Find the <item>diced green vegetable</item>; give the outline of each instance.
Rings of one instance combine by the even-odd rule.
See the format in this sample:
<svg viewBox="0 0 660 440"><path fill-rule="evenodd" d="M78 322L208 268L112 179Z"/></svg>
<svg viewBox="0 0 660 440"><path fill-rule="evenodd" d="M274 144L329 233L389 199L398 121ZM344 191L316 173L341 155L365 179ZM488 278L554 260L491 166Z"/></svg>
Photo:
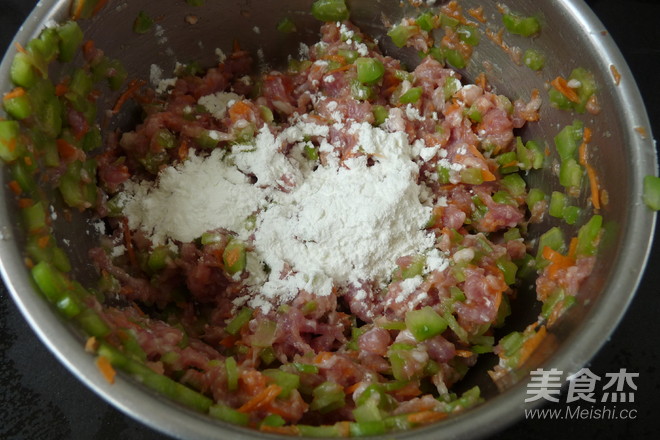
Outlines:
<svg viewBox="0 0 660 440"><path fill-rule="evenodd" d="M82 42L84 37L83 33L76 21L69 21L56 28L59 36L59 60L64 63L72 61Z"/></svg>
<svg viewBox="0 0 660 440"><path fill-rule="evenodd" d="M142 34L149 32L154 26L154 21L147 13L143 11L139 11L139 12L133 23L133 30L135 33Z"/></svg>
<svg viewBox="0 0 660 440"><path fill-rule="evenodd" d="M275 369L269 369L262 372L276 384L282 388L282 390L278 396L284 399L288 398L293 390L298 388L300 384L300 378L298 375Z"/></svg>
<svg viewBox="0 0 660 440"><path fill-rule="evenodd" d="M294 22L288 17L285 17L279 21L277 25L277 29L279 32L286 33L292 33L296 31L296 27Z"/></svg>
<svg viewBox="0 0 660 440"><path fill-rule="evenodd" d="M349 18L350 12L344 0L316 0L312 5L311 13L318 20L328 22L346 21Z"/></svg>
<svg viewBox="0 0 660 440"><path fill-rule="evenodd" d="M576 223L582 211L579 207L570 205L565 207L563 211L563 218L567 224L571 225Z"/></svg>
<svg viewBox="0 0 660 440"><path fill-rule="evenodd" d="M460 81L458 78L451 76L446 79L443 88L443 92L445 101L449 100L452 96L460 90L462 86Z"/></svg>
<svg viewBox="0 0 660 440"><path fill-rule="evenodd" d="M409 38L413 36L417 31L417 27L410 25L397 25L388 31L387 35L391 38L393 42L397 47L401 47L405 46Z"/></svg>
<svg viewBox="0 0 660 440"><path fill-rule="evenodd" d="M332 381L326 381L314 388L312 392L313 398L309 408L313 411L319 411L321 415L340 408L345 405L345 394L342 386Z"/></svg>
<svg viewBox="0 0 660 440"><path fill-rule="evenodd" d="M538 18L531 16L524 16L514 13L508 13L503 15L502 20L505 27L508 32L526 37L529 37L539 33L541 30L541 24Z"/></svg>
<svg viewBox="0 0 660 440"><path fill-rule="evenodd" d="M5 97L3 100L3 105L6 112L11 116L16 119L21 120L30 117L32 114L32 105L29 98L27 94L24 94L12 97Z"/></svg>
<svg viewBox="0 0 660 440"><path fill-rule="evenodd" d="M467 61L465 57L458 50L445 48L443 51L443 54L447 62L457 69L464 69L467 65Z"/></svg>
<svg viewBox="0 0 660 440"><path fill-rule="evenodd" d="M581 121L575 120L572 125L565 126L553 139L561 160L565 160L571 158L575 158L579 146L582 140L583 132L583 125Z"/></svg>
<svg viewBox="0 0 660 440"><path fill-rule="evenodd" d="M423 341L441 333L446 329L447 325L446 321L435 311L431 307L427 306L421 309L408 311L405 316L406 325L413 335L418 341Z"/></svg>
<svg viewBox="0 0 660 440"><path fill-rule="evenodd" d="M364 84L372 84L378 81L383 75L385 71L384 65L378 60L374 58L362 57L355 59L357 69L357 77L360 82Z"/></svg>
<svg viewBox="0 0 660 440"><path fill-rule="evenodd" d="M30 56L28 54L21 52L17 52L13 59L10 68L10 75L11 79L14 84L28 88L32 86L37 81L37 73L34 69Z"/></svg>
<svg viewBox="0 0 660 440"><path fill-rule="evenodd" d="M470 25L458 25L456 31L460 40L464 42L469 45L474 46L478 45L480 41L480 35L477 27Z"/></svg>
<svg viewBox="0 0 660 440"><path fill-rule="evenodd" d="M426 11L418 16L415 21L418 26L423 30L428 32L435 28L436 16L429 11Z"/></svg>
<svg viewBox="0 0 660 440"><path fill-rule="evenodd" d="M655 210L660 210L660 177L652 175L644 176L643 187L643 201L650 209Z"/></svg>
<svg viewBox="0 0 660 440"><path fill-rule="evenodd" d="M603 217L599 215L593 215L590 220L579 229L577 237L578 241L576 248L576 257L586 257L595 255L597 250L602 230Z"/></svg>
<svg viewBox="0 0 660 440"><path fill-rule="evenodd" d="M510 174L505 176L501 179L501 183L502 187L515 197L519 197L524 196L526 188L526 184L522 177L518 174Z"/></svg>
<svg viewBox="0 0 660 440"><path fill-rule="evenodd" d="M468 184L475 185L479 185L483 183L483 174L481 168L465 168L460 171L461 182Z"/></svg>
<svg viewBox="0 0 660 440"><path fill-rule="evenodd" d="M373 89L369 86L360 82L358 79L355 79L350 82L350 88L352 97L358 100L366 100L370 99L373 95Z"/></svg>
<svg viewBox="0 0 660 440"><path fill-rule="evenodd" d="M209 414L210 416L223 421L237 425L246 426L249 422L249 414L240 412L226 405L220 403L216 403L218 404L211 405L209 409Z"/></svg>
<svg viewBox="0 0 660 440"><path fill-rule="evenodd" d="M538 249L536 259L537 263L537 267L544 267L547 262L542 256L543 250L546 246L562 254L565 252L566 245L564 237L563 231L557 227L553 227L540 236L538 242Z"/></svg>
<svg viewBox="0 0 660 440"><path fill-rule="evenodd" d="M238 388L239 371L238 368L237 363L234 357L230 356L225 359L225 367L227 375L227 386L229 391L236 391Z"/></svg>
<svg viewBox="0 0 660 440"><path fill-rule="evenodd" d="M384 123L387 119L389 115L388 111L384 106L380 105L375 105L372 107L372 111L374 116L374 124L375 126L379 126Z"/></svg>
<svg viewBox="0 0 660 440"><path fill-rule="evenodd" d="M286 424L286 420L279 415L275 414L270 414L264 418L261 422L261 426L280 427L285 425Z"/></svg>
<svg viewBox="0 0 660 440"><path fill-rule="evenodd" d="M237 335L244 325L248 323L252 317L253 310L247 307L242 307L239 311L237 315L233 318L225 328L226 332L233 336Z"/></svg>
<svg viewBox="0 0 660 440"><path fill-rule="evenodd" d="M423 93L423 89L420 87L413 87L408 90L399 97L399 102L403 104L416 103L421 97Z"/></svg>
<svg viewBox="0 0 660 440"><path fill-rule="evenodd" d="M584 169L580 166L576 159L570 158L560 163L559 176L559 181L561 185L569 189L574 188L580 188L582 183L582 178L584 173Z"/></svg>
<svg viewBox="0 0 660 440"><path fill-rule="evenodd" d="M559 218L563 218L564 209L568 206L568 201L567 196L563 193L556 191L552 191L549 207L549 214L554 217Z"/></svg>
<svg viewBox="0 0 660 440"><path fill-rule="evenodd" d="M387 433L387 427L384 421L380 420L375 420L371 421L366 421L354 423L350 423L349 426L350 436L355 437L381 435Z"/></svg>
<svg viewBox="0 0 660 440"><path fill-rule="evenodd" d="M533 49L527 49L523 55L523 61L526 66L535 71L541 70L545 64L545 55L541 52L537 50Z"/></svg>

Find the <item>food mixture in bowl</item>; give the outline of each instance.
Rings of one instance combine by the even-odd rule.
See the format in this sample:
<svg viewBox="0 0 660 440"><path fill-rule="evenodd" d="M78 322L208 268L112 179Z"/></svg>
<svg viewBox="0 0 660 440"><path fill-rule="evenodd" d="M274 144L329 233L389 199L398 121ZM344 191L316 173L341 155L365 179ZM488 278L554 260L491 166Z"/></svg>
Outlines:
<svg viewBox="0 0 660 440"><path fill-rule="evenodd" d="M478 42L477 28L451 4L437 14L427 13L394 26L389 35L396 44L413 46L424 53L414 70L380 52L376 43L351 23L341 1L319 1L311 12L324 21L319 42L297 53L286 68L258 73L252 55L237 46L214 67L202 72L195 65L179 66L173 79L161 80L152 89L135 80L128 85L113 112L131 98L140 105L144 117L132 131L106 133L103 149L95 119L95 81L121 82L122 68L89 41L82 46L85 63L54 85L39 76L35 62L38 44L23 52L24 72L13 78L17 86L8 100L26 98L26 111L13 115L22 122L2 121L3 158L13 168L13 184L29 225L28 254L36 282L47 297L91 335L87 348L98 355L99 368L111 380L116 366L170 397L222 420L271 432L321 436L378 434L433 423L481 401L478 387L457 395L451 390L483 353L497 353L501 364L491 372L494 378L523 363L561 313L572 304L579 285L590 274L601 229L600 216L592 216L568 246L559 227L543 234L535 248L524 239L528 224L539 221L559 203L536 189L529 190L520 172L544 168L547 154L534 140L523 143L514 131L538 120L539 91L530 91L528 101L512 101L491 91L484 77L469 85L446 63L461 64ZM69 207L95 213L103 238L89 254L100 274L100 283L89 291L70 279L67 258L53 241L46 209L25 156L46 164L43 177L53 182ZM495 330L505 323L519 280L539 272L537 296L544 306L538 322L496 340ZM588 130L577 123L561 131L562 160L578 158L588 143ZM584 217L565 201L583 187L566 165L562 174L566 189L560 214L567 223ZM60 47L52 56L62 58L68 43L83 41L74 22L53 30ZM430 29L445 28L444 49L433 50ZM52 104L53 112L33 108L34 97ZM574 159L580 177L590 167ZM160 68L152 66L153 77L160 78Z"/></svg>

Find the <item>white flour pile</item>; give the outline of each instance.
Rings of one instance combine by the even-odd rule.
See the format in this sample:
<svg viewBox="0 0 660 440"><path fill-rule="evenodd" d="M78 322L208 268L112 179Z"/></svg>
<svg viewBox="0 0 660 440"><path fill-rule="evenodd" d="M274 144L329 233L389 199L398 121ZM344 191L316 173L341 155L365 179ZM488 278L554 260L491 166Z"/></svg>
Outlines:
<svg viewBox="0 0 660 440"><path fill-rule="evenodd" d="M390 133L366 123L345 124L345 129L359 136L358 147L372 158L372 164L367 165L367 155L349 159L341 163L331 153L327 165L313 169L302 153L310 135L320 139L320 151L331 152L334 148L327 143L328 127L299 121L275 137L265 125L257 135L254 144L234 146L231 152L218 149L206 157L192 155L185 162L163 169L156 182L128 183L123 191L124 209L132 229L142 229L155 244L165 244L171 239L186 242L192 241L208 230L223 228L230 230L247 242L252 233L254 250L248 253L246 284L250 293L234 302L268 310L272 305L289 301L301 290L328 296L332 289L362 280L387 281L396 267L396 260L402 256L430 254L433 264L430 270L447 264L434 247L434 235L423 230L431 214L431 208L423 204L425 190L416 183L419 167L413 159L413 149L402 132ZM248 230L246 218L256 213L256 230ZM294 145L288 157L279 152L283 144ZM271 269L268 275L264 265Z"/></svg>

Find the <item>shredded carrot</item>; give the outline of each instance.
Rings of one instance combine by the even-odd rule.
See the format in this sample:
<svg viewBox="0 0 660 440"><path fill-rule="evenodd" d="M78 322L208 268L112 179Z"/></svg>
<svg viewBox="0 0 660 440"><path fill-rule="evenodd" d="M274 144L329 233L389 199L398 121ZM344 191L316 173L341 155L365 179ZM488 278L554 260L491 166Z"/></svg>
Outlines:
<svg viewBox="0 0 660 440"><path fill-rule="evenodd" d="M247 120L251 116L253 112L252 107L243 101L238 101L233 105L229 108L228 113L233 123L239 120Z"/></svg>
<svg viewBox="0 0 660 440"><path fill-rule="evenodd" d="M14 137L12 137L12 138L8 140L4 140L4 139L1 141L4 146L11 152L15 151L17 144L17 139Z"/></svg>
<svg viewBox="0 0 660 440"><path fill-rule="evenodd" d="M577 237L573 237L569 245L569 250L567 256L570 258L575 259L578 241Z"/></svg>
<svg viewBox="0 0 660 440"><path fill-rule="evenodd" d="M543 258L551 262L551 264L548 268L548 274L550 278L555 278L559 270L566 269L574 265L575 263L575 259L568 256L565 256L547 246L543 248L542 254Z"/></svg>
<svg viewBox="0 0 660 440"><path fill-rule="evenodd" d="M572 102L579 103L580 99L578 95L575 90L568 86L567 80L560 76L559 76L552 80L550 84L558 91L568 99Z"/></svg>
<svg viewBox="0 0 660 440"><path fill-rule="evenodd" d="M330 73L334 73L343 71L348 70L352 67L352 64L348 64L341 66L330 71L328 72Z"/></svg>
<svg viewBox="0 0 660 440"><path fill-rule="evenodd" d="M22 193L22 189L20 185L16 180L13 180L9 182L8 185L10 189L15 195L19 195Z"/></svg>
<svg viewBox="0 0 660 440"><path fill-rule="evenodd" d="M55 90L55 95L59 97L65 95L68 91L68 86L64 83L60 83L56 85Z"/></svg>
<svg viewBox="0 0 660 440"><path fill-rule="evenodd" d="M340 437L346 438L350 436L350 427L351 423L347 421L336 422L335 426Z"/></svg>
<svg viewBox="0 0 660 440"><path fill-rule="evenodd" d="M615 85L619 86L622 77L618 70L614 64L613 64L611 65L610 66L610 71L614 79Z"/></svg>
<svg viewBox="0 0 660 440"><path fill-rule="evenodd" d="M34 267L34 263L32 259L28 257L27 256L24 260L24 263L28 269L32 269Z"/></svg>
<svg viewBox="0 0 660 440"><path fill-rule="evenodd" d="M477 77L475 80L475 84L482 88L484 90L486 90L487 84L487 80L486 76L484 72L481 72Z"/></svg>
<svg viewBox="0 0 660 440"><path fill-rule="evenodd" d="M15 43L15 47L17 51L24 54L28 54L28 52L23 47L20 43L16 42Z"/></svg>
<svg viewBox="0 0 660 440"><path fill-rule="evenodd" d="M50 236L46 235L41 237L40 236L37 240L37 243L39 248L44 249L48 246L50 240Z"/></svg>
<svg viewBox="0 0 660 440"><path fill-rule="evenodd" d="M88 40L83 43L82 49L84 54L90 57L92 50L93 52L95 48L95 44L93 40Z"/></svg>
<svg viewBox="0 0 660 440"><path fill-rule="evenodd" d="M345 390L346 393L350 393L351 394L355 392L362 384L361 380L348 387Z"/></svg>
<svg viewBox="0 0 660 440"><path fill-rule="evenodd" d="M281 393L282 389L279 385L275 384L270 384L263 390L252 398L238 409L239 412L248 413L263 407L270 403Z"/></svg>
<svg viewBox="0 0 660 440"><path fill-rule="evenodd" d="M56 140L56 144L58 152L60 156L63 160L68 160L72 158L78 157L78 155L83 152L77 148L64 139L61 138Z"/></svg>
<svg viewBox="0 0 660 440"><path fill-rule="evenodd" d="M324 351L319 353L314 357L313 362L315 364L320 364L325 362L333 357L333 354L330 352Z"/></svg>
<svg viewBox="0 0 660 440"><path fill-rule="evenodd" d="M234 346L236 342L236 338L233 336L228 336L226 337L220 341L220 345L224 346L222 347L230 348Z"/></svg>
<svg viewBox="0 0 660 440"><path fill-rule="evenodd" d="M104 7L108 0L99 0L97 4L92 12L92 15L94 15L97 13Z"/></svg>
<svg viewBox="0 0 660 440"><path fill-rule="evenodd" d="M428 410L410 414L407 417L408 422L416 424L427 424L436 422L444 419L447 417L447 413L443 413L435 411Z"/></svg>
<svg viewBox="0 0 660 440"><path fill-rule="evenodd" d="M461 357L467 358L472 356L473 354L471 351L467 350L455 350L455 352L456 356Z"/></svg>
<svg viewBox="0 0 660 440"><path fill-rule="evenodd" d="M85 351L91 353L97 352L96 351L98 347L98 342L97 340L93 335L86 340L85 347Z"/></svg>
<svg viewBox="0 0 660 440"><path fill-rule="evenodd" d="M480 22L485 24L486 20L484 14L483 6L479 6L478 8L472 8L468 9L468 13L474 18Z"/></svg>
<svg viewBox="0 0 660 440"><path fill-rule="evenodd" d="M585 167L589 179L592 204L596 210L600 209L599 186L599 180L595 169L588 163L587 146L591 139L591 130L587 127L585 127L583 133L583 141L579 148L579 161L581 165Z"/></svg>
<svg viewBox="0 0 660 440"><path fill-rule="evenodd" d="M648 138L648 134L645 128L641 126L636 126L634 129L640 136L642 139L646 139Z"/></svg>
<svg viewBox="0 0 660 440"><path fill-rule="evenodd" d="M3 100L7 100L20 97L25 95L26 93L25 89L22 87L16 87L11 91L3 95Z"/></svg>
<svg viewBox="0 0 660 440"><path fill-rule="evenodd" d="M393 396L400 399L407 399L411 398L416 397L422 394L422 392L419 387L416 381L411 381L403 387L399 389L392 392Z"/></svg>
<svg viewBox="0 0 660 440"><path fill-rule="evenodd" d="M145 84L145 80L136 80L131 81L128 86L126 90L120 95L116 102L114 108L113 106L112 113L114 114L118 113L126 102L127 101L134 96L135 92L141 88Z"/></svg>
<svg viewBox="0 0 660 440"><path fill-rule="evenodd" d="M29 198L22 198L18 200L18 204L20 208L27 208L33 205L33 200Z"/></svg>
<svg viewBox="0 0 660 440"><path fill-rule="evenodd" d="M103 356L98 356L96 360L96 365L104 377L107 382L114 385L115 380L116 372L107 358Z"/></svg>
<svg viewBox="0 0 660 440"><path fill-rule="evenodd" d="M536 334L524 342L521 348L520 352L520 356L518 366L522 365L536 349L540 344L542 340L546 337L547 333L546 327L542 326L537 330Z"/></svg>
<svg viewBox="0 0 660 440"><path fill-rule="evenodd" d="M496 176L489 170L483 169L481 169L482 178L484 182L496 181Z"/></svg>
<svg viewBox="0 0 660 440"><path fill-rule="evenodd" d="M290 425L288 426L278 426L280 427L264 425L263 424L258 428L263 432L285 435L296 436L300 435L299 429L295 426Z"/></svg>
<svg viewBox="0 0 660 440"><path fill-rule="evenodd" d="M138 267L138 264L134 248L133 246L131 232L128 224L128 220L125 216L122 220L124 240L127 254L128 254L129 260L134 267Z"/></svg>

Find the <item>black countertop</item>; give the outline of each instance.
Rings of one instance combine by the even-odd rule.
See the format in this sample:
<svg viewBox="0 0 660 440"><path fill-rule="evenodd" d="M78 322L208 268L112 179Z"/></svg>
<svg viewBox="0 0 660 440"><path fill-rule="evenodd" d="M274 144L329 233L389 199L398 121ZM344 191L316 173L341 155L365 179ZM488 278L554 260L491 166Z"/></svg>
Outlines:
<svg viewBox="0 0 660 440"><path fill-rule="evenodd" d="M102 439L145 440L166 438L113 408L88 389L64 368L36 337L17 309L3 285L0 292L0 439ZM628 419L595 418L564 420L522 420L492 438L499 439L582 439L657 438L660 425L660 375L656 372L660 351L660 320L656 315L660 309L660 273L656 269L660 263L660 238L656 238L649 265L638 292L628 312L610 340L592 361L589 368L601 377L624 368L629 372L639 373L634 403L618 406L631 409ZM646 104L654 134L660 133L660 89L657 78L660 61L660 2L656 0L590 0L589 3L619 46L632 70ZM0 0L0 48L7 47L17 29L37 1L31 0Z"/></svg>

